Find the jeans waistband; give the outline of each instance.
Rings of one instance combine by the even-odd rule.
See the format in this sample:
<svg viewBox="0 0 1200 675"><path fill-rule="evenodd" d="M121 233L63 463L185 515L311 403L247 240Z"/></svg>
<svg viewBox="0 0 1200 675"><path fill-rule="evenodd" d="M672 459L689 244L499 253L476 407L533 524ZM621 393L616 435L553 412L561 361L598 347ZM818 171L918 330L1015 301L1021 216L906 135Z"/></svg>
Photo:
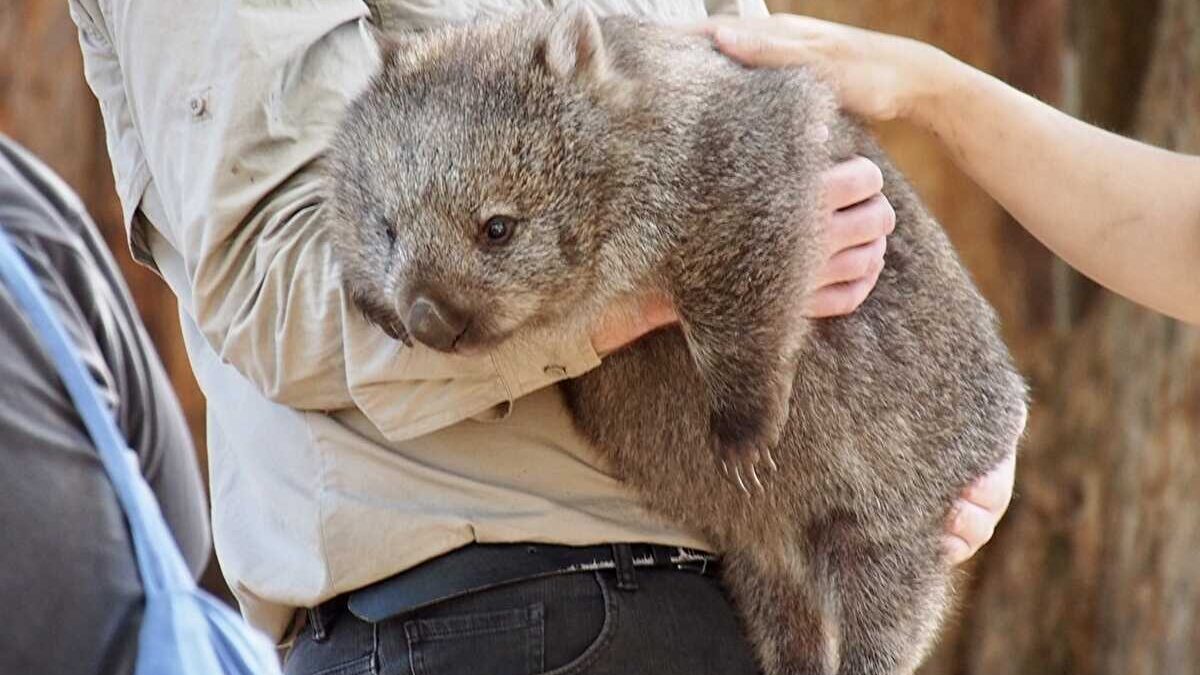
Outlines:
<svg viewBox="0 0 1200 675"><path fill-rule="evenodd" d="M615 570L618 589L631 590L637 587L636 568L676 569L706 575L715 575L719 566L718 556L699 550L650 544L623 543L581 547L540 544L470 544L428 561L401 573L338 597L308 611L308 620L313 627L314 637L319 640L330 617L344 608L366 622L380 622L446 600L512 583L560 574L602 570Z"/></svg>

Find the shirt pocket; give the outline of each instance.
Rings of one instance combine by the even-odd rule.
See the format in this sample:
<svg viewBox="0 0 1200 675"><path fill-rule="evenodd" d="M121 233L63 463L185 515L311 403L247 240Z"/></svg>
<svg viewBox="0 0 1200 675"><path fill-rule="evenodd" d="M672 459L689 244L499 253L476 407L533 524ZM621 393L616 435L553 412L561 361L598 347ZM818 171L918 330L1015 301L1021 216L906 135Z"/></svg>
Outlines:
<svg viewBox="0 0 1200 675"><path fill-rule="evenodd" d="M404 626L409 648L413 673L417 675L476 675L482 671L492 675L535 675L543 671L544 637L544 607L540 602L518 608L408 621Z"/></svg>

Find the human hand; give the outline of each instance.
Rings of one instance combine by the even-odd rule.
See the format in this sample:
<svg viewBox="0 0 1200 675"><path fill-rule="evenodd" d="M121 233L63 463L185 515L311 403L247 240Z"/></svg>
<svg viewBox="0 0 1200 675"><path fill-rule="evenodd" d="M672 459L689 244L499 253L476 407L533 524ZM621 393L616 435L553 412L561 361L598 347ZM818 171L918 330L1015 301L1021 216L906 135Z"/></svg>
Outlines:
<svg viewBox="0 0 1200 675"><path fill-rule="evenodd" d="M880 169L867 158L858 157L834 166L824 175L825 207L827 214L826 259L817 272L813 289L805 299L804 314L811 318L822 318L852 313L864 300L874 287L883 268L887 237L895 228L895 212L882 193L883 179Z"/></svg>
<svg viewBox="0 0 1200 675"><path fill-rule="evenodd" d="M920 100L936 91L941 79L942 66L953 61L938 49L918 41L796 15L777 14L761 19L740 19L729 17L716 17L690 27L691 31L708 35L722 52L745 65L760 67L810 66L833 86L846 109L863 117L880 121L909 116Z"/></svg>
<svg viewBox="0 0 1200 675"><path fill-rule="evenodd" d="M593 347L597 354L603 357L633 342L644 335L664 326L678 322L678 317L670 300L664 293L652 292L639 297L623 299L607 309L594 323L591 335Z"/></svg>
<svg viewBox="0 0 1200 675"><path fill-rule="evenodd" d="M979 479L964 491L949 516L944 544L946 558L953 565L959 565L971 558L980 548L990 540L997 525L1003 516L1011 500L1015 476L1016 454L1015 450L989 473Z"/></svg>

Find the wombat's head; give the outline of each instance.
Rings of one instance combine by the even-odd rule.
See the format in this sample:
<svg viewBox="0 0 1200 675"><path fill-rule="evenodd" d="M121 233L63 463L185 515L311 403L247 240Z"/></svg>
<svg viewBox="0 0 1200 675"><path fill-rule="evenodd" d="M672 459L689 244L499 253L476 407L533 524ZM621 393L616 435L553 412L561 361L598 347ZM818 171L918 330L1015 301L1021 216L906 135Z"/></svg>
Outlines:
<svg viewBox="0 0 1200 675"><path fill-rule="evenodd" d="M589 288L605 232L605 196L615 181L606 148L614 115L629 102L630 85L615 72L595 18L585 10L573 9L553 14L527 15L511 21L451 29L384 48L383 68L366 91L351 106L329 153L330 215L347 290L366 316L394 337L406 340L408 336L441 351L472 351L495 344L519 328L559 317Z"/></svg>

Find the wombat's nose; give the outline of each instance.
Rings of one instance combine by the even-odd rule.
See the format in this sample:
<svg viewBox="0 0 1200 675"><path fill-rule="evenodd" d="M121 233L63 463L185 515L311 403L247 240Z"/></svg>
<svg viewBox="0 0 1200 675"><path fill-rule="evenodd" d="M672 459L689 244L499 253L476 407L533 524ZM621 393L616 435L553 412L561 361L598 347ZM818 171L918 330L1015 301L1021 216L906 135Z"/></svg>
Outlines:
<svg viewBox="0 0 1200 675"><path fill-rule="evenodd" d="M444 303L438 303L425 296L419 296L413 303L408 315L408 329L414 338L431 348L446 352L453 351L455 344L465 331L470 319L463 313Z"/></svg>

